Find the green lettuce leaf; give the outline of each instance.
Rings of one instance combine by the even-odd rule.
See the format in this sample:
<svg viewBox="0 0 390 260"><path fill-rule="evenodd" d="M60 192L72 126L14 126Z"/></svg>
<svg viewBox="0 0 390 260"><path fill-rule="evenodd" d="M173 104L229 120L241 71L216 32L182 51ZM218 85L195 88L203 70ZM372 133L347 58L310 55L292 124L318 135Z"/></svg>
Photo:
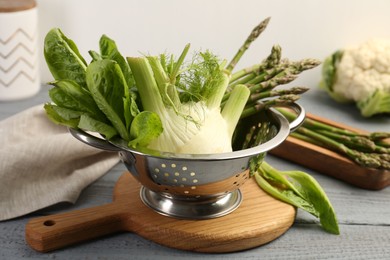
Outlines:
<svg viewBox="0 0 390 260"><path fill-rule="evenodd" d="M107 118L105 116L100 110L96 104L89 91L83 88L73 81L67 80L59 80L61 81L52 82L53 88L49 90L49 95L52 101L58 106L85 113L94 118L103 122L107 122Z"/></svg>
<svg viewBox="0 0 390 260"><path fill-rule="evenodd" d="M44 108L49 119L53 122L57 124L62 125L73 128L77 128L79 123L80 117L82 114L82 112L76 111L66 108L57 106L57 105L48 103L44 105Z"/></svg>
<svg viewBox="0 0 390 260"><path fill-rule="evenodd" d="M113 137L117 135L118 133L115 128L110 125L104 123L95 119L84 114L85 115L81 115L78 126L78 128L82 129L86 131L96 132L99 133L109 140Z"/></svg>
<svg viewBox="0 0 390 260"><path fill-rule="evenodd" d="M116 61L119 65L126 80L127 86L130 87L134 86L135 82L129 66L129 65L124 57L120 53L114 40L105 35L102 35L99 42L100 49L100 53L103 58L104 59L108 59Z"/></svg>
<svg viewBox="0 0 390 260"><path fill-rule="evenodd" d="M99 60L91 63L87 68L86 79L88 88L99 109L103 112L118 132L122 139L129 141L129 131L127 130L125 116L130 114L125 112L131 109L124 106L131 103L129 100L129 91L127 85L120 67L117 63L111 60Z"/></svg>
<svg viewBox="0 0 390 260"><path fill-rule="evenodd" d="M65 36L59 28L52 28L47 34L44 40L44 56L49 69L51 73L56 80L60 80L64 79L76 81L81 87L86 87L85 75L86 71L87 63L81 55L77 47L73 41Z"/></svg>
<svg viewBox="0 0 390 260"><path fill-rule="evenodd" d="M131 126L130 134L131 140L127 146L135 148L138 146L146 147L152 140L156 138L162 133L163 129L162 123L159 116L156 113L148 111L143 111L135 117Z"/></svg>

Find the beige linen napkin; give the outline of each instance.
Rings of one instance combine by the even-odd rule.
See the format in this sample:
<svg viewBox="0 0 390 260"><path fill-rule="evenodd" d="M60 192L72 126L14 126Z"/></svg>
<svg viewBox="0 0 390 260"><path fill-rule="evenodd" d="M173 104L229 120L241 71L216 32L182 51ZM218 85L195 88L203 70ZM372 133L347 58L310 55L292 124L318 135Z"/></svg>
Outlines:
<svg viewBox="0 0 390 260"><path fill-rule="evenodd" d="M103 151L89 146L75 139L68 131L66 127L56 125L47 118L42 105L38 105L13 116L0 122L0 221L18 217L60 202L69 202L74 203L83 189L103 175L119 161L118 153Z"/></svg>

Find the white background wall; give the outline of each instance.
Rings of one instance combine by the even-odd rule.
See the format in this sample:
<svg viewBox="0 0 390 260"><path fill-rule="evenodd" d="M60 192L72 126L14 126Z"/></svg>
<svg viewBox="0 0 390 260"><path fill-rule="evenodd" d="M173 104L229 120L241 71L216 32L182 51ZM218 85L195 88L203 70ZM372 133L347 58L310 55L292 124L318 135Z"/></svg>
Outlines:
<svg viewBox="0 0 390 260"><path fill-rule="evenodd" d="M257 63L267 56L272 45L277 43L283 47L283 56L291 59L312 58L322 59L335 50L346 45L355 44L373 37L390 37L390 1L386 0L238 0L88 0L37 0L39 8L40 40L42 49L44 36L51 27L60 27L66 35L75 41L81 52L88 60L87 51L91 49L98 50L98 40L102 34L106 34L115 40L121 51L125 56L138 55L142 53L158 54L165 51L178 54L187 42L192 44L192 50L209 49L227 59L231 58L255 25L270 15L271 21L267 29L246 54L238 66L239 68ZM293 83L315 88L320 78L320 67L303 75ZM46 82L52 79L47 69L42 55L41 59L42 81Z"/></svg>

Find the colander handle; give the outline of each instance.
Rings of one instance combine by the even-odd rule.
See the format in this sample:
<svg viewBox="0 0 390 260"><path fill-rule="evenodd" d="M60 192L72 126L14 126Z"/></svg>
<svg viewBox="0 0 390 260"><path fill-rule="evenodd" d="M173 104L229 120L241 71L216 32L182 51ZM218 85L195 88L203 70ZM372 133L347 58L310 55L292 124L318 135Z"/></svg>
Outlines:
<svg viewBox="0 0 390 260"><path fill-rule="evenodd" d="M68 128L73 137L74 137L80 141L93 147L108 151L117 152L123 150L118 147L115 146L106 140L92 135L80 129Z"/></svg>
<svg viewBox="0 0 390 260"><path fill-rule="evenodd" d="M289 124L290 132L293 132L300 127L303 123L305 119L306 115L305 108L300 105L296 103L292 103L285 107L292 109L292 110L297 113L297 117L291 122Z"/></svg>

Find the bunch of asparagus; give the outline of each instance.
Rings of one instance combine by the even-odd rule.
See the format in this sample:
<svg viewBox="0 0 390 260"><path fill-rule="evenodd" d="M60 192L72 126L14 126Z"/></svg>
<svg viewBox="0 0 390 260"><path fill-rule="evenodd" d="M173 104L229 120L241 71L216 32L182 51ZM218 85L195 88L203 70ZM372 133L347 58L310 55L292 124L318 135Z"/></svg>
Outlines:
<svg viewBox="0 0 390 260"><path fill-rule="evenodd" d="M254 114L261 110L274 106L285 106L299 99L299 95L307 91L307 87L294 87L287 89L275 89L276 86L289 83L296 79L301 72L311 69L319 65L320 61L313 59L305 59L298 61L292 61L281 58L281 50L280 46L276 45L272 48L270 55L260 63L233 73L231 76L229 86L223 98L222 107L230 95L231 91L236 85L243 84L250 88L251 95L240 118L245 118ZM291 135L297 138L317 145L322 146L345 155L360 165L366 167L390 170L390 143L383 140L390 137L390 133L384 132L367 134L365 135L332 126L310 119L306 119L304 125ZM250 45L265 29L270 19L268 18L256 26L232 60L226 68L227 72L231 72ZM279 109L287 118L291 120L295 118L295 114L291 113L286 110Z"/></svg>
<svg viewBox="0 0 390 260"><path fill-rule="evenodd" d="M244 118L254 114L261 110L274 106L284 106L296 101L299 99L299 95L309 90L305 87L294 87L287 89L282 89L276 90L275 87L289 83L296 79L301 72L314 68L320 64L320 61L315 59L304 59L297 61L291 61L287 59L282 59L281 48L279 45L274 45L268 57L260 63L233 73L230 78L229 85L222 101L222 108L230 96L232 89L238 85L245 85L249 88L251 95L240 118ZM233 58L227 66L226 70L231 73L240 59L253 41L264 31L269 22L270 18L267 18L254 28L249 36ZM262 103L258 103L257 100L262 100Z"/></svg>
<svg viewBox="0 0 390 260"><path fill-rule="evenodd" d="M383 141L390 137L390 132L375 132L368 134L363 134L329 125L312 119L306 118L302 126L290 135L296 138L334 151L343 154L361 166L365 167L390 170L390 142ZM283 109L278 110L287 118L291 120L295 119L295 114Z"/></svg>

